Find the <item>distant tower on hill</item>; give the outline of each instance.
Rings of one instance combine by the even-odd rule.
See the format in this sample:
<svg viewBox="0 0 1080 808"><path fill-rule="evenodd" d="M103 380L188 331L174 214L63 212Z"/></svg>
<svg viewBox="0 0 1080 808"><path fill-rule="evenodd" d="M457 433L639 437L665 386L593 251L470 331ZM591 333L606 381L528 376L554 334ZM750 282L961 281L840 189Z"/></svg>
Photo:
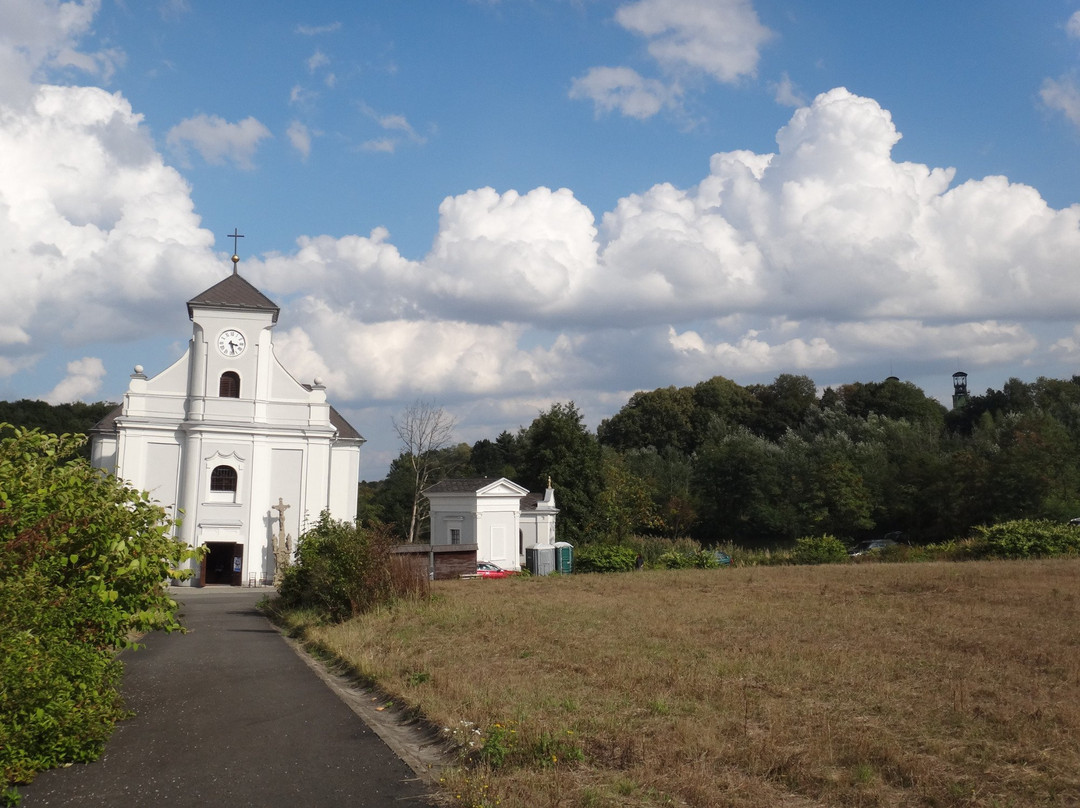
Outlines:
<svg viewBox="0 0 1080 808"><path fill-rule="evenodd" d="M954 388L954 392L952 398L953 409L960 409L967 405L969 398L967 383L967 373L960 371L956 371L952 376Z"/></svg>

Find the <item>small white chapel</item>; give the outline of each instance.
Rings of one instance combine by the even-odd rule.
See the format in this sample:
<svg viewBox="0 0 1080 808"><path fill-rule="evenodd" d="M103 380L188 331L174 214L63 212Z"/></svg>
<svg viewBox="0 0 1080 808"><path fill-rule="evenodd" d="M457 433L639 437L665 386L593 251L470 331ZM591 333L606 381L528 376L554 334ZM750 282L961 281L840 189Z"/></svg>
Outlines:
<svg viewBox="0 0 1080 808"><path fill-rule="evenodd" d="M297 381L274 355L273 334L280 308L239 274L235 253L231 275L186 303L193 330L187 351L174 364L150 378L136 365L121 406L95 426L90 435L93 464L151 495L178 521L177 537L194 547L206 545L208 552L190 582L195 585L229 584L234 585L268 584L273 580L278 558L287 558L295 548L296 537L326 509L335 519L352 521L356 516L360 453L364 438L328 403L324 385L317 376L310 385Z"/></svg>
<svg viewBox="0 0 1080 808"><path fill-rule="evenodd" d="M550 480L544 494L534 493L507 478L453 478L438 482L423 492L430 505L430 539L432 546L461 545L477 545L477 560L492 562L505 569L519 570L525 565L528 551L538 547L554 547L556 540L556 519L559 511L555 503L554 489Z"/></svg>

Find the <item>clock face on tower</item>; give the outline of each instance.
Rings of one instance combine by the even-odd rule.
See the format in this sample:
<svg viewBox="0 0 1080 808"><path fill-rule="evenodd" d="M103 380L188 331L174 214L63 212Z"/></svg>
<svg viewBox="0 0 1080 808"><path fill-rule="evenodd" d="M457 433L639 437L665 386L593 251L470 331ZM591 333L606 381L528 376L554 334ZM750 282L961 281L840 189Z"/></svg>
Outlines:
<svg viewBox="0 0 1080 808"><path fill-rule="evenodd" d="M243 352L246 346L246 341L244 336L238 331L230 329L223 332L219 337L217 344L220 351L223 355L230 357L237 357Z"/></svg>

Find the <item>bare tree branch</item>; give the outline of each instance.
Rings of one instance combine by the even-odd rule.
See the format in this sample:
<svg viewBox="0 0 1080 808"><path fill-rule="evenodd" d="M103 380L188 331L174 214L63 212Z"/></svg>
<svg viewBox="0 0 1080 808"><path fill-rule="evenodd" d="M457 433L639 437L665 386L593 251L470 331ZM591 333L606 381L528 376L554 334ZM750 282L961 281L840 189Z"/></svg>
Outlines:
<svg viewBox="0 0 1080 808"><path fill-rule="evenodd" d="M425 501L421 494L438 468L438 452L451 444L457 420L432 402L417 400L398 417L392 419L394 430L400 441L402 456L407 459L413 472L414 484L413 500L407 541L411 543L415 541L421 525L426 515Z"/></svg>

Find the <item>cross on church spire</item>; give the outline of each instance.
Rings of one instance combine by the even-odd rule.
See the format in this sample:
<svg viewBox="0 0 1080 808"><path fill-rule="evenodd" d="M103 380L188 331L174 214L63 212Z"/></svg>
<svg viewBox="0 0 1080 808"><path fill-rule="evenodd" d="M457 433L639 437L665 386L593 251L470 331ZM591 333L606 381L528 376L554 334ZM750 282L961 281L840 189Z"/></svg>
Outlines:
<svg viewBox="0 0 1080 808"><path fill-rule="evenodd" d="M234 275L237 271L237 265L239 261L238 250L238 239L246 236L238 233L238 229L234 227L234 234L227 234L226 238L232 238L234 242L234 250L232 258L232 261L234 265Z"/></svg>

